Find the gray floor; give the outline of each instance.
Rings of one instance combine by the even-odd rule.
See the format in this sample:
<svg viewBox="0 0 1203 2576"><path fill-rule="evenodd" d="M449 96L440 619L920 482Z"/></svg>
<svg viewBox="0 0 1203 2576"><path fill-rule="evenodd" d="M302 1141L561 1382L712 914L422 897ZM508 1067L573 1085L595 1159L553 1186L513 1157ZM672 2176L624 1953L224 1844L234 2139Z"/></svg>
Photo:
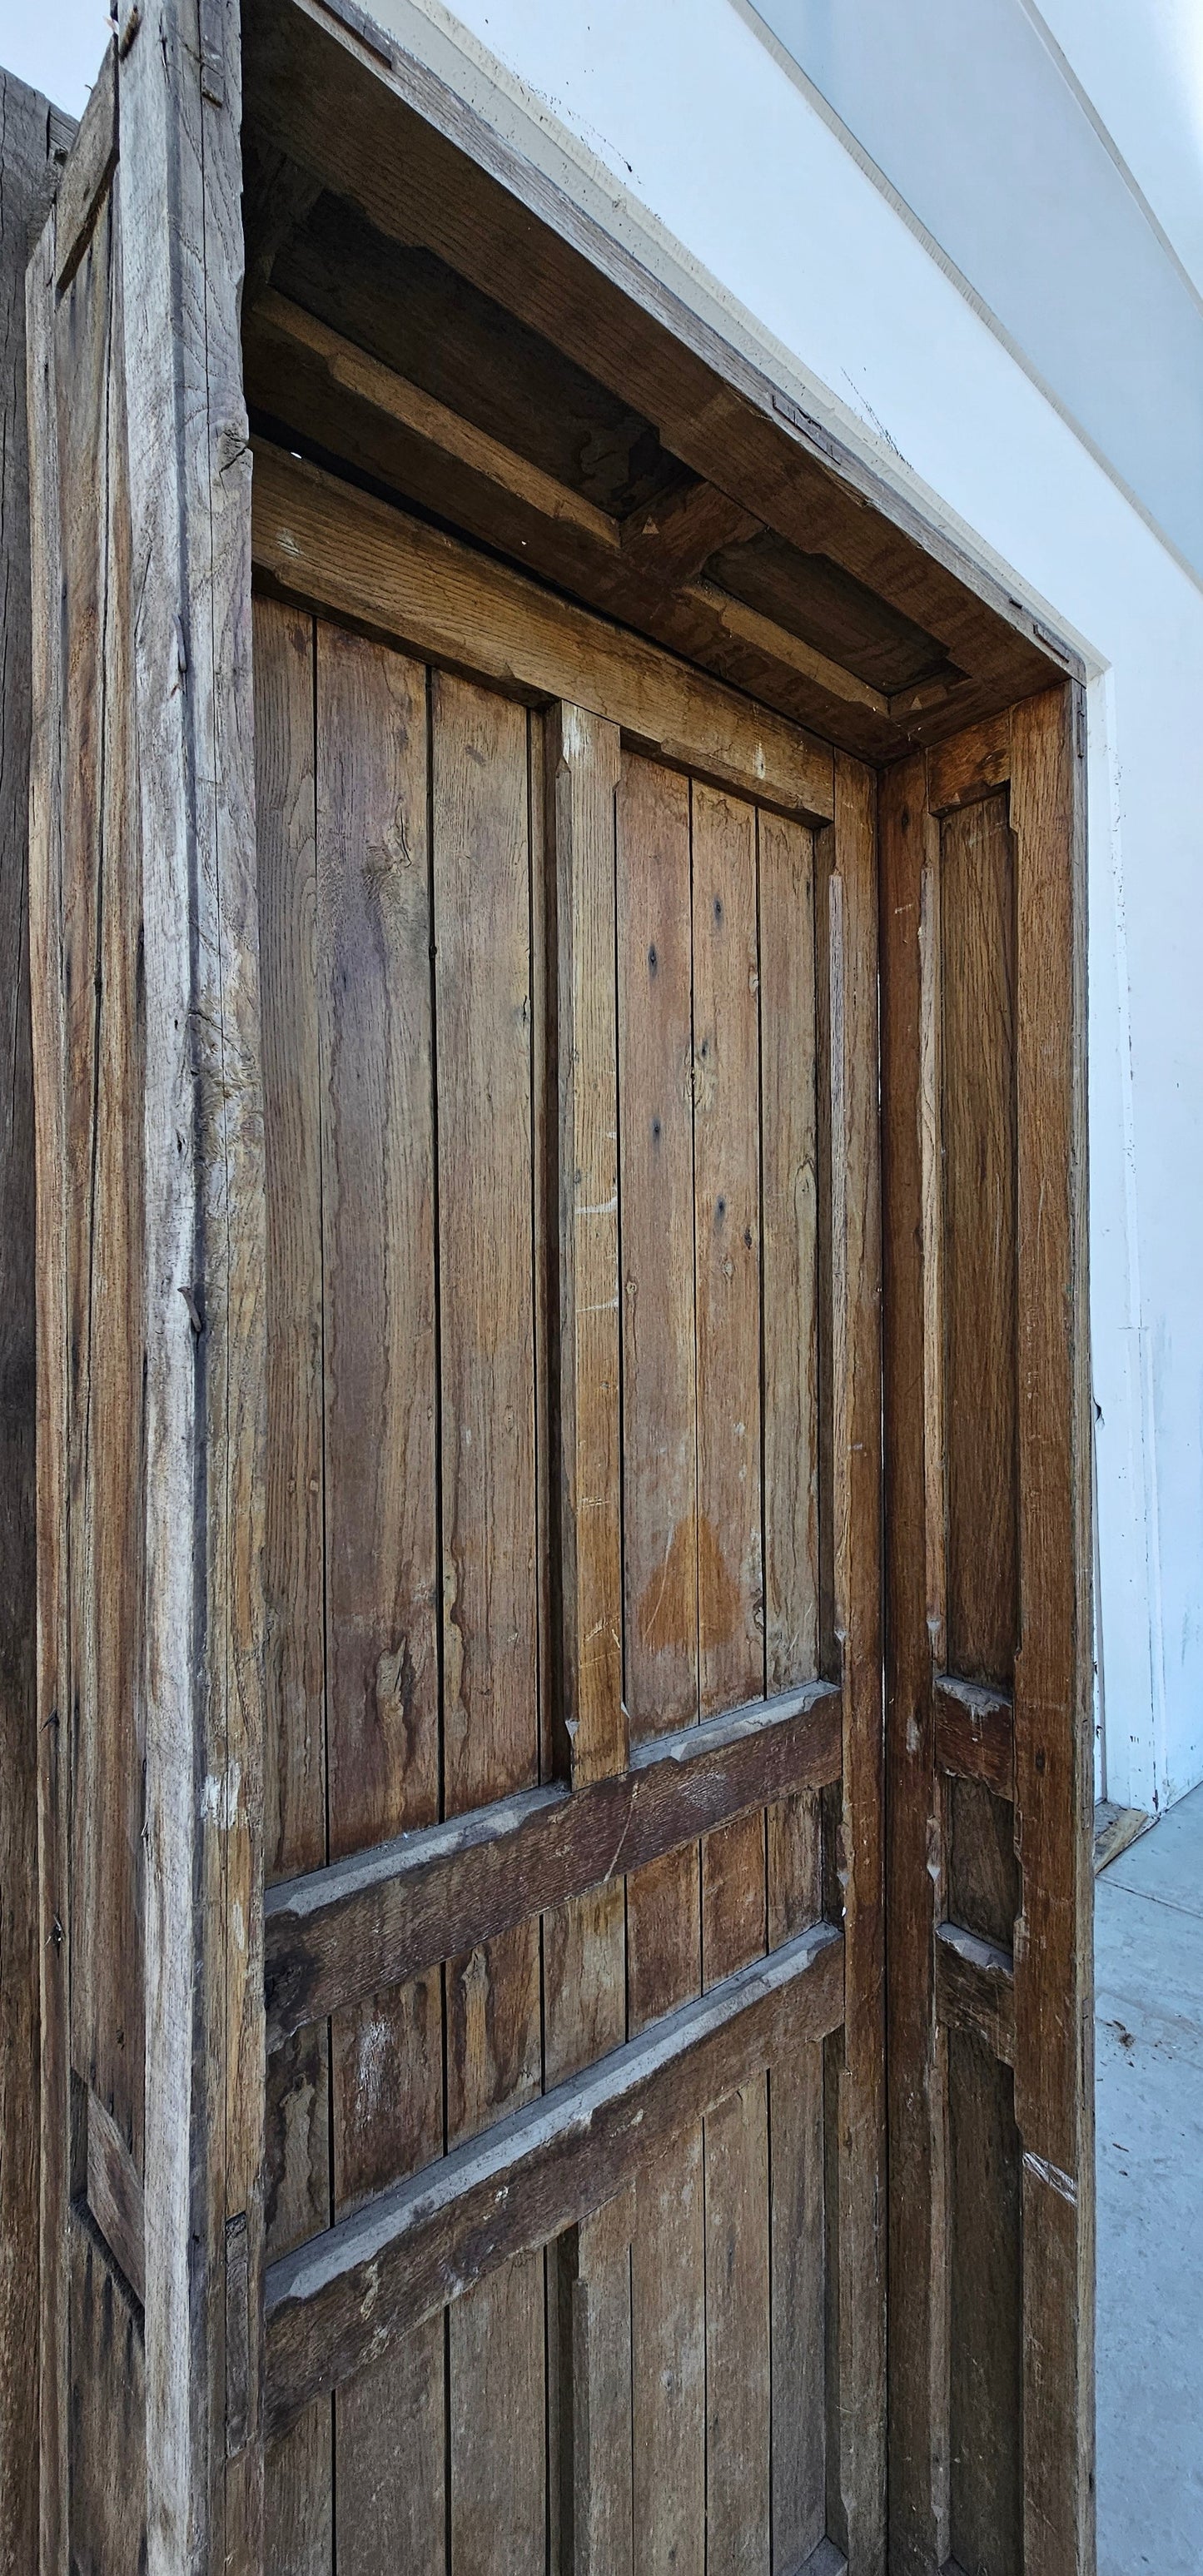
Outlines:
<svg viewBox="0 0 1203 2576"><path fill-rule="evenodd" d="M1098 2494L1099 2576L1203 2576L1203 1792L1200 1787L1108 1868L1096 1882L1096 1960L1098 2187Z"/></svg>

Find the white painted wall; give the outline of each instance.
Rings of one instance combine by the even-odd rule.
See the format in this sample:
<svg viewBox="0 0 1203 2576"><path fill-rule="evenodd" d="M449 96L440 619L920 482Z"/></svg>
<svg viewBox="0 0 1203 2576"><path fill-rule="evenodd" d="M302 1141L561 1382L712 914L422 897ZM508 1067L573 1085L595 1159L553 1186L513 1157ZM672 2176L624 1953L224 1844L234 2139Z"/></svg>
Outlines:
<svg viewBox="0 0 1203 2576"><path fill-rule="evenodd" d="M510 132L695 305L754 348L942 522L951 523L1081 641L1096 674L1089 689L1092 1262L1107 1792L1152 1810L1203 1776L1203 595L814 109L801 84L735 0L460 0L455 18L435 0L374 0L374 14ZM1196 284L1203 280L1203 17L1198 0L1024 1L1061 46ZM79 15L57 79L52 55L31 74L65 105L78 105L86 0L70 0ZM0 57L21 70L8 39L14 0L0 0Z"/></svg>
<svg viewBox="0 0 1203 2576"><path fill-rule="evenodd" d="M774 358L819 413L834 414L939 520L952 521L1081 640L1096 673L1090 687L1092 1301L1098 1422L1098 1507L1108 1795L1153 1809L1203 1778L1203 647L1203 595L818 115L795 76L735 0L609 0L605 9L555 0L462 0L453 20L432 0L376 0L376 14L466 92L502 116L527 147L643 253L688 298ZM1186 189L1158 211L1186 257L1193 250ZM1072 0L1049 3L1065 51L1077 42Z"/></svg>

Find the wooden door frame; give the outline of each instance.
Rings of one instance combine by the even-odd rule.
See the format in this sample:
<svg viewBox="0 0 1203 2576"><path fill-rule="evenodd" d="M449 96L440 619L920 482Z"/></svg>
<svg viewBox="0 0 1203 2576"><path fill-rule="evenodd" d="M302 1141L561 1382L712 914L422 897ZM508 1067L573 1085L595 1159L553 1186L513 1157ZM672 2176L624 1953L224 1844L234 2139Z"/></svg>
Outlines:
<svg viewBox="0 0 1203 2576"><path fill-rule="evenodd" d="M121 201L133 539L140 601L134 672L147 904L148 1091L142 1151L155 1225L146 1253L147 1316L160 1363L152 1393L148 1554L151 1889L148 1984L155 2038L146 2095L153 2164L143 2207L98 2121L82 2152L107 2179L129 2278L142 2269L151 2378L150 2569L261 2564L263 1607L257 1545L262 1507L264 1194L250 682L251 483L239 340L242 38L237 0L159 0L152 27L130 11L82 127L30 277L31 419L39 450L37 595L55 596L54 451L46 325L111 186ZM705 473L720 454L746 498L781 496L802 472L854 497L909 564L938 566L964 633L981 647L977 687L998 704L1054 677L1082 678L1081 658L879 472L806 411L794 387L694 310L514 142L508 102L490 119L343 0L289 0L284 27L334 51L388 114L415 114L527 218L531 238L569 286L582 264L628 328L645 384L682 382L667 432ZM881 2278L884 2097L878 2045L883 1973L879 1647L879 1316L877 1279L876 1122L864 1123L878 1044L868 877L835 866L824 922L839 1112L860 1122L861 1193L838 1209L836 1377L850 1392L837 1435L846 1466L834 1574L857 1695L845 1757L845 1831L856 1839L857 1921L849 1927L850 2041L837 2125L872 2277ZM37 1220L51 1334L39 1333L40 1724L43 1945L43 2572L59 2576L66 2544L63 2242L79 2180L59 1958L67 1951L65 1784L57 1750L62 1666L64 1319L58 1307L60 970L53 722L62 681L54 619L35 637L35 755L31 818L31 929L45 1154ZM880 2297L839 2319L861 2412L848 2441L879 2458L885 2324ZM880 2474L874 2467L863 2500L853 2576L881 2566ZM835 799L856 839L857 766L835 753ZM898 739L938 720L897 707L887 718Z"/></svg>
<svg viewBox="0 0 1203 2576"><path fill-rule="evenodd" d="M889 2308L891 2563L910 2576L948 2564L949 2431L947 2081L942 2032L960 2024L1015 2072L1015 2118L1022 2143L1023 2492L1025 2565L1068 2576L1094 2567L1093 2276L1093 1775L1092 1478L1087 1255L1085 709L1082 689L1070 683L885 772L880 830L884 1201L887 1855L891 2275ZM1019 1639L1013 1693L969 1689L943 1679L947 1533L940 893L941 820L1006 789L1016 878L1015 1083ZM947 1783L970 1779L1013 1805L1022 1894L1013 1956L946 1923Z"/></svg>

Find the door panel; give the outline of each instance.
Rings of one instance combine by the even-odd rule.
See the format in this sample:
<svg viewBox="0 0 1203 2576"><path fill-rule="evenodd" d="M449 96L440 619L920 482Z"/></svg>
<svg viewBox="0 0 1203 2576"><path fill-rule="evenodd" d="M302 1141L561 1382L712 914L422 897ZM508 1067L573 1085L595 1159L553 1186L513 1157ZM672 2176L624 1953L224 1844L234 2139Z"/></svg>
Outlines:
<svg viewBox="0 0 1203 2576"><path fill-rule="evenodd" d="M891 1824L887 1873L891 2123L891 2562L901 2570L1056 2576L1092 2565L1091 2260L1089 1459L1084 1291L1084 1159L1081 1124L1083 897L1080 782L1071 692L1055 691L887 773L882 790L883 1059L886 1298L887 1729Z"/></svg>
<svg viewBox="0 0 1203 2576"><path fill-rule="evenodd" d="M848 834L665 764L571 701L532 710L496 689L267 598L255 608L270 1208L273 1891L269 1900L269 2560L274 2565L491 2569L880 2568L879 2239L855 2217L881 2066L876 1717L876 1335L872 803L841 762ZM851 1635L862 1657L862 1748L843 1766L867 1812L840 1810ZM855 1949L859 2028L845 2040L832 1942L841 1923Z"/></svg>

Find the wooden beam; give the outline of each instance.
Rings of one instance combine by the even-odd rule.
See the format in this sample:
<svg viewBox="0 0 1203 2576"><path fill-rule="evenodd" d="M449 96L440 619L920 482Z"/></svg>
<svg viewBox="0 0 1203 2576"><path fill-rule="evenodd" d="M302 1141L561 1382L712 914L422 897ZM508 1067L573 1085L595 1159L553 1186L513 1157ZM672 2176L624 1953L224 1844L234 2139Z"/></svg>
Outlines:
<svg viewBox="0 0 1203 2576"><path fill-rule="evenodd" d="M684 597L710 614L727 633L803 674L838 700L866 707L876 714L888 716L891 703L880 691L769 617L743 603L711 580L697 579L684 590Z"/></svg>
<svg viewBox="0 0 1203 2576"><path fill-rule="evenodd" d="M1015 2051L1015 1993L1012 1955L999 1945L949 1921L936 1927L935 1974L936 2008L940 2020L973 2030L1000 2060L1013 2066Z"/></svg>
<svg viewBox="0 0 1203 2576"><path fill-rule="evenodd" d="M55 279L57 292L62 295L83 256L116 163L118 141L116 43L110 40L64 170L56 208Z"/></svg>
<svg viewBox="0 0 1203 2576"><path fill-rule="evenodd" d="M936 1722L936 1763L943 1772L982 1783L998 1796L1011 1801L1014 1795L1014 1753L1012 1708L1009 1694L939 1674L933 1684Z"/></svg>
<svg viewBox="0 0 1203 2576"><path fill-rule="evenodd" d="M433 658L492 679L533 702L563 699L607 715L632 745L761 800L821 820L833 809L831 752L805 732L637 636L540 588L524 575L316 468L257 441L254 448L253 546L256 564L283 593L343 616Z"/></svg>
<svg viewBox="0 0 1203 2576"><path fill-rule="evenodd" d="M840 1690L823 1682L639 1744L626 1772L601 1778L571 1794L564 1783L548 1784L382 1845L269 1890L266 1901L265 1951L269 2047L314 2020L411 1978L447 1956L459 1956L515 1924L661 1856L746 1812L840 1777Z"/></svg>
<svg viewBox="0 0 1203 2576"><path fill-rule="evenodd" d="M332 386L366 403L446 457L467 467L553 523L569 524L598 544L615 551L622 540L617 519L532 463L275 290L268 290L257 301L248 321L266 340L318 363Z"/></svg>
<svg viewBox="0 0 1203 2576"><path fill-rule="evenodd" d="M843 2013L843 1941L835 1927L821 1923L646 2029L639 2037L414 2177L365 2204L357 2213L270 2268L266 2284L266 2426L269 2437L286 2430L316 2397L382 2356L392 2343L518 2253L543 2245L623 2190L654 2150L801 2041L819 2039L838 2027Z"/></svg>
<svg viewBox="0 0 1203 2576"><path fill-rule="evenodd" d="M87 2104L87 2196L90 2212L140 2303L145 2301L145 2222L143 2184L125 2139L94 2088L89 2088Z"/></svg>

